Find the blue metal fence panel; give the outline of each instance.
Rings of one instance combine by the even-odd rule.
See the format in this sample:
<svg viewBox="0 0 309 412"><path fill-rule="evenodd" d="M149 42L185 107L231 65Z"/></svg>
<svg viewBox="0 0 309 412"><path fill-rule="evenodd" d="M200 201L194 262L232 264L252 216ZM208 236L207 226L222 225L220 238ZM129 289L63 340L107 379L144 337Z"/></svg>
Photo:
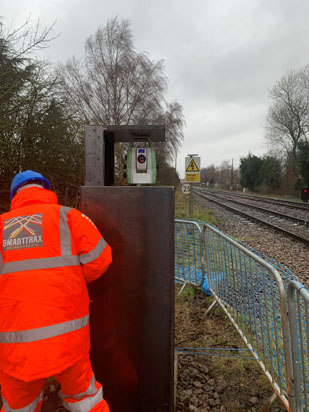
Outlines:
<svg viewBox="0 0 309 412"><path fill-rule="evenodd" d="M282 309L285 304L285 294L282 280L278 272L270 265L262 259L238 243L214 228L205 224L204 229L207 254L207 270L209 278L210 289L242 336L272 383L276 391L286 405L288 404L288 395L289 391L286 365L286 358L284 337L288 332L286 323L282 316Z"/></svg>
<svg viewBox="0 0 309 412"><path fill-rule="evenodd" d="M289 319L291 335L291 345L293 369L293 373L295 385L295 412L309 412L309 291L299 282L293 281L288 284L288 295Z"/></svg>
<svg viewBox="0 0 309 412"><path fill-rule="evenodd" d="M205 275L204 264L204 256L203 245L202 230L199 224L193 221L189 221L177 219L175 222L175 279L180 282L192 284L196 286L200 286L203 284Z"/></svg>

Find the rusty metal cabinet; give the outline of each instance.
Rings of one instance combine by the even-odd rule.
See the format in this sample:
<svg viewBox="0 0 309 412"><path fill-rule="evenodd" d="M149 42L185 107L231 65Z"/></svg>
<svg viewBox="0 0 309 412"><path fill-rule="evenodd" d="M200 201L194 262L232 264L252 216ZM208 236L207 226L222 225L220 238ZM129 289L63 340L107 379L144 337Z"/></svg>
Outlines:
<svg viewBox="0 0 309 412"><path fill-rule="evenodd" d="M112 248L113 262L106 275L89 285L89 291L92 302L90 308L91 324L91 357L96 378L103 383L104 393L112 412L171 412L173 408L173 361L174 295L174 198L173 187L96 187L86 186L81 188L81 210L92 219Z"/></svg>

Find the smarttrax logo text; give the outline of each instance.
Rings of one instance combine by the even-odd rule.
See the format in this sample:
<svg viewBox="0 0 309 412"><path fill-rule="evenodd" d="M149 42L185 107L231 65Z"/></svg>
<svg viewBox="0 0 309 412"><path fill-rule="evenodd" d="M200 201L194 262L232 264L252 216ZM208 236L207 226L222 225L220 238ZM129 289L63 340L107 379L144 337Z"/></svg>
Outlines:
<svg viewBox="0 0 309 412"><path fill-rule="evenodd" d="M9 250L26 248L35 247L39 247L43 245L42 234L42 214L34 214L32 215L24 216L20 216L5 220L4 226L3 237L3 251Z"/></svg>

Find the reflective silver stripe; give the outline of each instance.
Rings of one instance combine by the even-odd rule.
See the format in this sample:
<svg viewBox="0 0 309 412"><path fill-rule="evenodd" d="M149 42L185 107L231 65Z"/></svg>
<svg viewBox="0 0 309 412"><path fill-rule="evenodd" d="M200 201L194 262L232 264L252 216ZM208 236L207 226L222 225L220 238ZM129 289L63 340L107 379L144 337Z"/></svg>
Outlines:
<svg viewBox="0 0 309 412"><path fill-rule="evenodd" d="M3 264L3 258L1 252L0 253L0 276L2 274Z"/></svg>
<svg viewBox="0 0 309 412"><path fill-rule="evenodd" d="M60 232L61 254L62 256L71 255L72 255L71 242L70 229L67 220L67 216L71 209L71 208L64 206L62 206L59 211L60 217L60 226L59 224Z"/></svg>
<svg viewBox="0 0 309 412"><path fill-rule="evenodd" d="M79 260L81 264L85 264L89 263L99 257L100 255L103 251L107 243L106 242L103 238L102 236L95 248L90 251L89 253L85 254L79 255Z"/></svg>
<svg viewBox="0 0 309 412"><path fill-rule="evenodd" d="M16 272L20 271L33 270L46 269L50 269L58 267L69 266L79 266L80 262L77 256L61 256L57 257L53 257L36 259L30 259L5 263L2 269L1 274L7 274Z"/></svg>
<svg viewBox="0 0 309 412"><path fill-rule="evenodd" d="M88 397L78 402L74 402L72 403L64 401L63 404L69 411L74 412L88 412L95 406L103 399L103 391L101 386L100 388L96 393L96 394L92 396L88 396Z"/></svg>
<svg viewBox="0 0 309 412"><path fill-rule="evenodd" d="M89 385L88 389L84 392L73 396L73 399L77 399L77 400L82 398L87 395L92 395L96 394L97 390L95 385L96 381L94 374Z"/></svg>
<svg viewBox="0 0 309 412"><path fill-rule="evenodd" d="M0 332L0 343L19 343L32 342L49 338L57 336L77 330L85 326L89 323L89 314L87 316L77 319L53 325L49 326L26 330L22 331L6 332Z"/></svg>
<svg viewBox="0 0 309 412"><path fill-rule="evenodd" d="M44 392L42 391L40 394L33 402L26 406L22 408L16 409L14 409L10 407L5 399L2 394L3 404L5 412L32 412L37 408L38 404L42 401L44 396Z"/></svg>
<svg viewBox="0 0 309 412"><path fill-rule="evenodd" d="M82 398L87 395L92 395L96 394L97 390L95 385L96 381L95 376L93 375L88 388L86 391L72 396L70 395L64 395L61 391L60 394L59 394L62 399L69 398L75 399L77 400Z"/></svg>

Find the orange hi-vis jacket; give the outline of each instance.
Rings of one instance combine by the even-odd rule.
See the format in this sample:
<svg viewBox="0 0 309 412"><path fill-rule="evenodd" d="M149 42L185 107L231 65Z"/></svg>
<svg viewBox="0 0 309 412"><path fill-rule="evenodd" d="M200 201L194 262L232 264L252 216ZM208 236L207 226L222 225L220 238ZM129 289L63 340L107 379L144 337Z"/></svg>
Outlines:
<svg viewBox="0 0 309 412"><path fill-rule="evenodd" d="M76 209L58 205L57 197L52 191L41 188L28 187L22 190L13 198L10 212L0 215L0 367L2 371L21 380L30 381L59 373L71 366L85 355L90 350L89 317L89 298L86 284L98 278L106 271L112 260L110 246L105 242L100 233L91 220Z"/></svg>

